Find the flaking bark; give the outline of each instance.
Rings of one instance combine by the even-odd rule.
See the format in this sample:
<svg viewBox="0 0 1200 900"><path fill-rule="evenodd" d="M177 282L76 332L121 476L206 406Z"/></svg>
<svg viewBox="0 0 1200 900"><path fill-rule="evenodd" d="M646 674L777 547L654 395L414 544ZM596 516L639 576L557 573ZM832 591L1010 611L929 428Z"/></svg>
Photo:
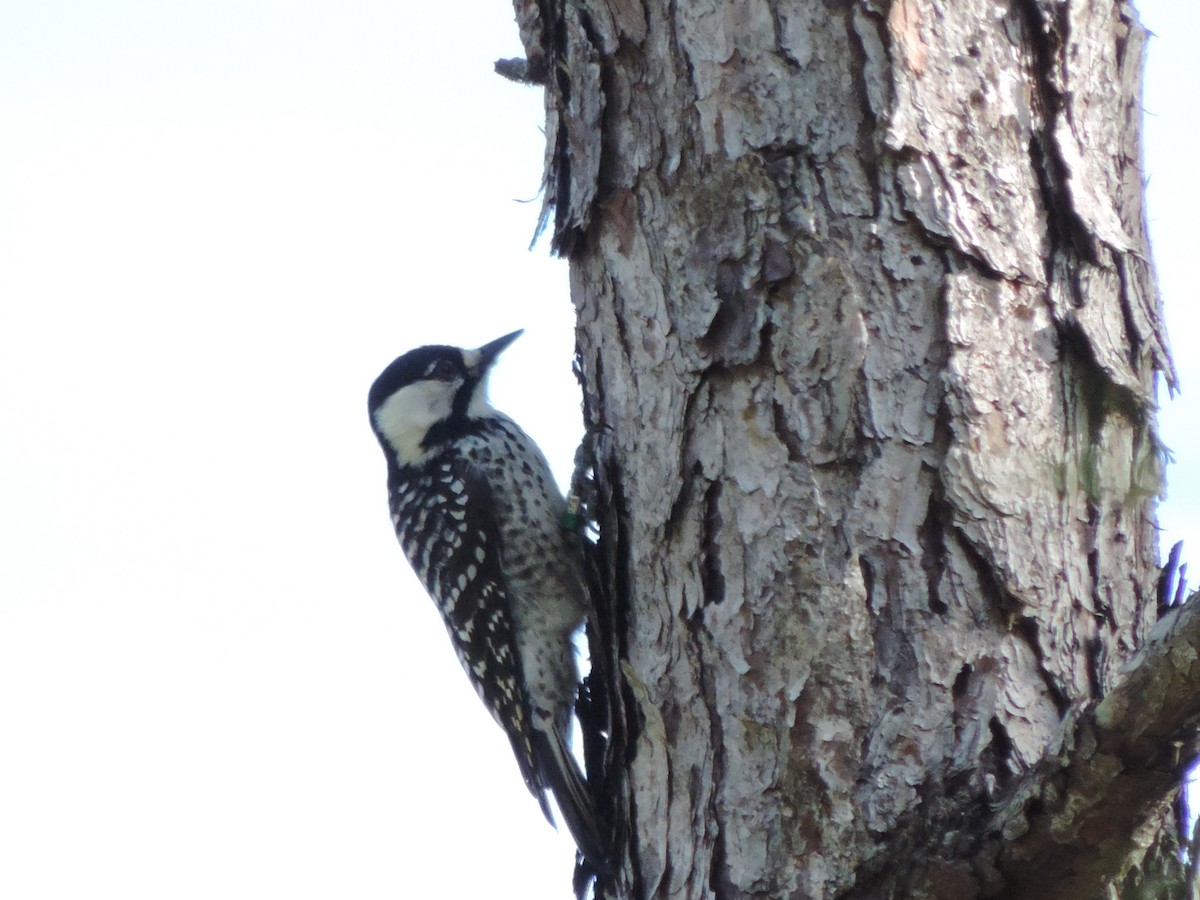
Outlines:
<svg viewBox="0 0 1200 900"><path fill-rule="evenodd" d="M1127 662L1112 692L1087 708L1073 709L1064 721L1059 738L1038 766L1024 777L1009 802L1000 807L992 832L1009 839L999 849L1000 865L1009 873L1009 896L1016 898L1079 897L1095 895L1095 884L1121 883L1131 838L1176 791L1182 762L1195 758L1196 726L1200 718L1200 601L1173 609L1156 624L1143 648ZM1143 896L1167 896L1158 889Z"/></svg>
<svg viewBox="0 0 1200 900"><path fill-rule="evenodd" d="M1151 405L1158 372L1172 378L1144 223L1139 135L1143 31L1129 6L1090 0L798 2L517 0L518 22L531 68L545 73L547 120L546 218L556 250L569 257L586 412L599 440L602 607L593 653L613 726L610 753L597 778L610 805L623 865L597 897L997 897L1088 897L1183 883L1170 804L1189 750L1194 710L1176 700L1192 683L1163 675L1181 656L1147 650L1156 614L1155 498L1162 478ZM1130 702L1142 681L1158 687L1156 713Z"/></svg>

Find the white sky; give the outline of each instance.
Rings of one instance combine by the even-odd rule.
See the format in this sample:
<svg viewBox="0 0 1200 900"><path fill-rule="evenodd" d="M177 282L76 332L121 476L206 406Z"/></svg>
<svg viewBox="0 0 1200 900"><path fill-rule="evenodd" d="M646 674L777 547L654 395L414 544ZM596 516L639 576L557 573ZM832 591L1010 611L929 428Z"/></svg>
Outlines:
<svg viewBox="0 0 1200 900"><path fill-rule="evenodd" d="M441 4L259 0L0 3L0 635L0 895L8 900L113 896L128 898L514 897L567 900L572 844L549 829L522 784L506 743L462 675L434 610L401 558L385 510L383 461L365 420L366 387L397 352L432 341L473 345L525 326L493 380L493 399L538 438L565 477L579 429L565 265L528 246L542 162L541 95L491 74L492 60L521 53L507 0L461 1L449 21ZM1200 328L1188 288L1196 208L1193 46L1200 12L1174 0L1141 3L1153 29L1147 101L1152 227L1184 387L1200 385L1200 367L1184 337ZM1200 477L1184 475L1200 452L1198 401L1189 392L1168 407L1162 431L1177 456L1164 545L1186 533L1200 554Z"/></svg>

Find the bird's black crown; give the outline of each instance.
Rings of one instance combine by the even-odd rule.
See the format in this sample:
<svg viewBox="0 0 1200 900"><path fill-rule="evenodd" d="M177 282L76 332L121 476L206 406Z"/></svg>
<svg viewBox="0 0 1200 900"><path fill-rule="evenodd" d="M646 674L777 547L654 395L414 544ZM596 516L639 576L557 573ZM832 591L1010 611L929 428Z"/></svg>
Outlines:
<svg viewBox="0 0 1200 900"><path fill-rule="evenodd" d="M373 413L396 391L406 386L428 378L438 378L449 381L456 376L465 379L469 376L461 348L443 345L428 345L411 350L397 358L383 370L370 388L368 400L369 412Z"/></svg>

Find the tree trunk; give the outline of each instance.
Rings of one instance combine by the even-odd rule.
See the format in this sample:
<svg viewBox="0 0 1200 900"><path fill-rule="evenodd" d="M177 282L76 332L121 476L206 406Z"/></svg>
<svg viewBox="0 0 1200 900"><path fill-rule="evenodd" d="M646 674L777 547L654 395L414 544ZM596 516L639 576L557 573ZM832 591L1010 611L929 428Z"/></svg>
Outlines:
<svg viewBox="0 0 1200 900"><path fill-rule="evenodd" d="M569 256L586 411L598 440L602 572L607 588L594 641L595 695L611 704L611 752L592 767L614 820L620 866L597 885L597 897L1036 897L1165 896L1184 889L1172 801L1190 749L1193 677L1186 650L1200 626L1174 613L1142 655L1157 617L1155 502L1162 474L1152 415L1156 372L1171 375L1144 223L1140 161L1140 72L1145 34L1129 6L1092 0L792 2L516 0L529 75L547 85L547 213L556 250Z"/></svg>

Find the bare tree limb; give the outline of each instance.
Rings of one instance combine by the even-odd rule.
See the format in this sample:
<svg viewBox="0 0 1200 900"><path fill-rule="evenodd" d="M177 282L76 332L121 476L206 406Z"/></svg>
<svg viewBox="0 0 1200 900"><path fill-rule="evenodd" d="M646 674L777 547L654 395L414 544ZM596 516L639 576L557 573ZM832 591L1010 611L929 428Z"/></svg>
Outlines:
<svg viewBox="0 0 1200 900"><path fill-rule="evenodd" d="M1081 898L1102 896L1103 885L1118 876L1136 847L1138 828L1151 812L1173 794L1192 759L1200 714L1200 601L1193 600L1173 610L1156 624L1147 643L1127 666L1124 679L1101 701L1066 719L1059 748L1030 777L997 817L1000 835L1008 840L1000 852L999 866L1013 887L1012 897Z"/></svg>

